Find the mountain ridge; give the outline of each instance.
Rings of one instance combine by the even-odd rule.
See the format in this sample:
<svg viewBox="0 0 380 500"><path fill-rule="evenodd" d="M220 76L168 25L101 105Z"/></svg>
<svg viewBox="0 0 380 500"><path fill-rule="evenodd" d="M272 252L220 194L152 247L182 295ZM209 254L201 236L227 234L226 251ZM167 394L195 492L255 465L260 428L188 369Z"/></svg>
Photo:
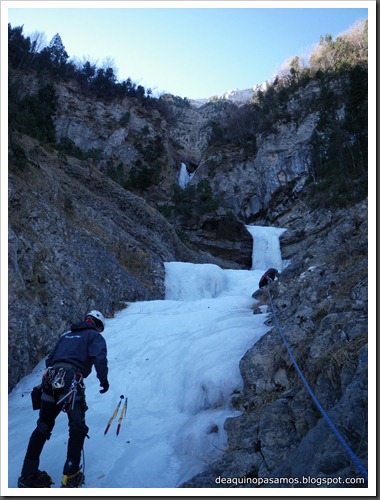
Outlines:
<svg viewBox="0 0 380 500"><path fill-rule="evenodd" d="M260 84L262 85L257 85L251 88L241 90L237 88L230 90L226 91L219 95L206 98L193 99L189 99L190 104L196 107L202 106L214 100L226 100L238 105L243 105L249 102L253 97L258 90L265 90L266 84Z"/></svg>

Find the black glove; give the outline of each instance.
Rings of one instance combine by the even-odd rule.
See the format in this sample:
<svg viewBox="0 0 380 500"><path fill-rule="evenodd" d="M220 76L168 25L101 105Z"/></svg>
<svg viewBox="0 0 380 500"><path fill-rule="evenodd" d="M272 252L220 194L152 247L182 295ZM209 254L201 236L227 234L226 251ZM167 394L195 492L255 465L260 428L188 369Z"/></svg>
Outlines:
<svg viewBox="0 0 380 500"><path fill-rule="evenodd" d="M99 392L103 394L104 393L108 391L109 387L109 383L107 379L100 381L100 385L103 389L99 391Z"/></svg>

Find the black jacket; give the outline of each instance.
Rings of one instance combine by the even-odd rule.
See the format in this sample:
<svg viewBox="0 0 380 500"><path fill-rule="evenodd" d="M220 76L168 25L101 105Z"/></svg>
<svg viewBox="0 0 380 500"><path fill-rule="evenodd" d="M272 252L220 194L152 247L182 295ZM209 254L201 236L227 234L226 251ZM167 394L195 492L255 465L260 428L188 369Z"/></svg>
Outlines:
<svg viewBox="0 0 380 500"><path fill-rule="evenodd" d="M48 356L46 360L46 368L60 362L72 364L81 372L85 379L91 372L93 366L95 366L97 377L100 381L107 379L108 372L107 353L107 346L104 338L94 326L86 322L81 322L71 326L71 331L64 333L60 338L55 347Z"/></svg>
<svg viewBox="0 0 380 500"><path fill-rule="evenodd" d="M274 281L276 276L278 275L278 270L273 268L269 268L264 274L261 278L259 284L259 288L261 288L266 285L271 281Z"/></svg>

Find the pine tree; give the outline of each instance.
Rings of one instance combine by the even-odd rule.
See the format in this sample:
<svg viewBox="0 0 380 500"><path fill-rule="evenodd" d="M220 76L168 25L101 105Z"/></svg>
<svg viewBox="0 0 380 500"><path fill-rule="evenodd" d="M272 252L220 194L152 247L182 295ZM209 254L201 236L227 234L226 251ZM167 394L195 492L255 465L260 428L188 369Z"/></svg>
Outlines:
<svg viewBox="0 0 380 500"><path fill-rule="evenodd" d="M50 57L53 67L59 68L66 63L69 57L62 42L61 36L57 33L52 39L49 45L48 50L49 48Z"/></svg>

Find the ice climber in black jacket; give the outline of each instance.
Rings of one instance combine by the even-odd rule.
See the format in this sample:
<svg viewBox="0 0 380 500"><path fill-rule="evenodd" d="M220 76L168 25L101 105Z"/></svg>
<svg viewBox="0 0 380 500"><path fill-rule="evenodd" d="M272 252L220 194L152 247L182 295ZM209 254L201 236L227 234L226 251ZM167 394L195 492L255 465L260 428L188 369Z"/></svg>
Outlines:
<svg viewBox="0 0 380 500"><path fill-rule="evenodd" d="M55 347L46 359L46 370L43 376L41 387L42 392L40 404L36 404L40 411L37 425L30 438L18 484L22 488L33 488L50 487L52 483L51 477L44 471L39 471L39 458L45 443L50 437L58 414L62 411L67 413L69 424L69 437L67 449L67 457L63 470L63 475L61 487L79 487L84 481L84 476L80 469L80 460L84 441L89 429L85 422L85 412L87 408L85 397L83 379L89 376L94 365L102 389L100 393L106 393L109 387L108 376L107 348L105 339L101 334L105 326L104 316L98 311L92 310L85 317L85 321L71 325L71 330L61 335Z"/></svg>

